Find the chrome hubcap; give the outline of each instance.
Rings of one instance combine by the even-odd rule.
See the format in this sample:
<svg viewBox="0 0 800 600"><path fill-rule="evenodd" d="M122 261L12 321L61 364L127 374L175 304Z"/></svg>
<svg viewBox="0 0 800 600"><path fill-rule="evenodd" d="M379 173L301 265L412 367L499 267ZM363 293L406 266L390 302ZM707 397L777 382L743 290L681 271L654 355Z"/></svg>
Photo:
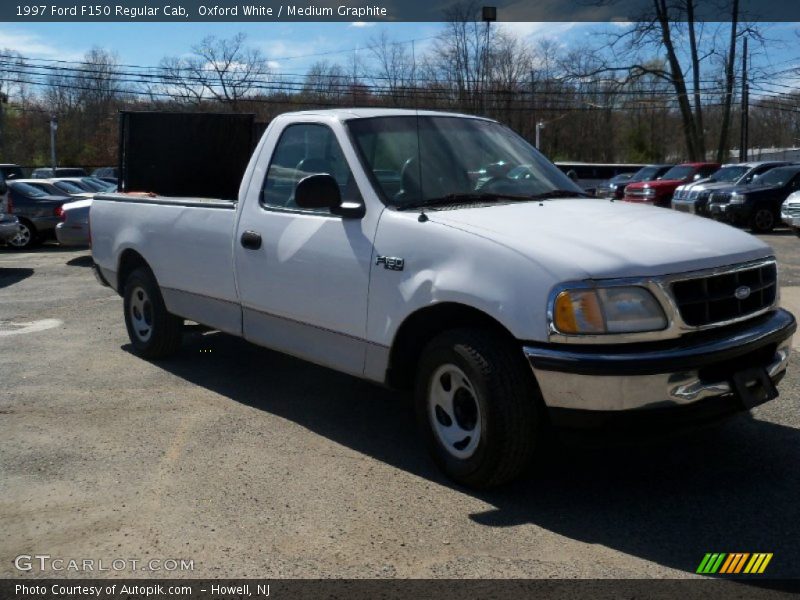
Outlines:
<svg viewBox="0 0 800 600"><path fill-rule="evenodd" d="M19 231L15 237L10 240L10 244L16 247L23 247L29 244L31 239L31 232L29 228L23 224L19 224Z"/></svg>
<svg viewBox="0 0 800 600"><path fill-rule="evenodd" d="M152 304L146 291L141 287L137 286L133 291L131 297L129 311L133 329L138 339L143 342L147 342L150 338L152 334L153 315Z"/></svg>
<svg viewBox="0 0 800 600"><path fill-rule="evenodd" d="M428 388L428 416L438 440L452 456L461 459L466 459L473 455L480 440L482 423L480 408L475 388L460 368L452 364L446 364L439 367L432 376Z"/></svg>

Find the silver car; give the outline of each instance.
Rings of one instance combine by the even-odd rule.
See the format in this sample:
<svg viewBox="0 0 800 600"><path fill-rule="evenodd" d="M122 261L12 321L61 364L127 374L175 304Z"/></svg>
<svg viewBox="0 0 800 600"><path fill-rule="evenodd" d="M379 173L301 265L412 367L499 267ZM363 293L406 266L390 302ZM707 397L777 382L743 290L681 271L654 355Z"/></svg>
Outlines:
<svg viewBox="0 0 800 600"><path fill-rule="evenodd" d="M10 215L0 212L0 243L6 243L17 236L19 232L19 222L16 216Z"/></svg>
<svg viewBox="0 0 800 600"><path fill-rule="evenodd" d="M66 246L91 246L89 223L89 213L92 203L92 199L83 199L62 205L63 215L63 221L56 225L55 232L59 244Z"/></svg>

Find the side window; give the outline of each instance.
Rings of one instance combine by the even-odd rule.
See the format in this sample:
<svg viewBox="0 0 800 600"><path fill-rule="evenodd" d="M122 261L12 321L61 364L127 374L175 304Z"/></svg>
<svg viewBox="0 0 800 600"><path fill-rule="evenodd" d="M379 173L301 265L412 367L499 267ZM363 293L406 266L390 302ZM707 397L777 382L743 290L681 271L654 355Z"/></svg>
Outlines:
<svg viewBox="0 0 800 600"><path fill-rule="evenodd" d="M294 200L295 189L300 180L310 175L326 173L332 175L338 183L343 201L363 202L349 166L332 130L325 125L309 123L289 125L282 133L274 151L264 184L262 205L268 208L290 209L299 210ZM310 212L328 213L328 209L318 209Z"/></svg>

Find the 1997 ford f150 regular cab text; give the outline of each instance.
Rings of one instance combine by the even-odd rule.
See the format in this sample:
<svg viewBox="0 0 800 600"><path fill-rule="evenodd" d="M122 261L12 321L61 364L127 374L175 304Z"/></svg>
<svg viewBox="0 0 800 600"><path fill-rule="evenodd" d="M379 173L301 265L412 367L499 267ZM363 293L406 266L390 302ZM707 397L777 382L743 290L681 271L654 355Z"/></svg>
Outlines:
<svg viewBox="0 0 800 600"><path fill-rule="evenodd" d="M358 109L284 114L271 121L248 165L236 201L119 194L98 195L91 210L92 249L99 278L124 296L124 319L134 349L145 358L162 358L178 350L185 318L307 360L393 387L413 389L420 426L437 463L452 478L467 485L486 486L505 482L520 474L537 453L546 426L603 426L706 420L755 406L777 396L775 385L786 373L795 318L779 306L776 263L770 248L756 238L724 224L665 209L590 198L524 140L504 126L488 119L432 112Z"/></svg>

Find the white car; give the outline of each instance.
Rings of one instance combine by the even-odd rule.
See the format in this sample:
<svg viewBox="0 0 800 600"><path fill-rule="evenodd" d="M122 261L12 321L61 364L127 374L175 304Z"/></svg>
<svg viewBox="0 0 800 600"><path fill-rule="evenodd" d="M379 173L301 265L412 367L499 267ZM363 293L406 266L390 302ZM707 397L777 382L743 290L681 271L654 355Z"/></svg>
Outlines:
<svg viewBox="0 0 800 600"><path fill-rule="evenodd" d="M158 359L180 350L184 318L376 383L413 390L420 425L437 464L453 479L469 486L489 486L508 481L523 472L542 446L544 428L551 426L604 426L705 420L756 406L777 397L776 385L786 372L796 319L779 305L776 261L769 246L743 231L696 216L634 204L589 198L547 159L506 126L484 118L435 112L379 109L341 109L283 114L270 122L245 171L238 199L168 198L151 195L97 194L91 209L92 251L99 279L123 295L123 315L133 348L144 358ZM513 179L501 174L480 182L480 174L498 163L526 166L531 176Z"/></svg>
<svg viewBox="0 0 800 600"><path fill-rule="evenodd" d="M781 210L781 218L786 225L788 225L800 238L800 192L794 192L788 196L786 200L782 203Z"/></svg>

